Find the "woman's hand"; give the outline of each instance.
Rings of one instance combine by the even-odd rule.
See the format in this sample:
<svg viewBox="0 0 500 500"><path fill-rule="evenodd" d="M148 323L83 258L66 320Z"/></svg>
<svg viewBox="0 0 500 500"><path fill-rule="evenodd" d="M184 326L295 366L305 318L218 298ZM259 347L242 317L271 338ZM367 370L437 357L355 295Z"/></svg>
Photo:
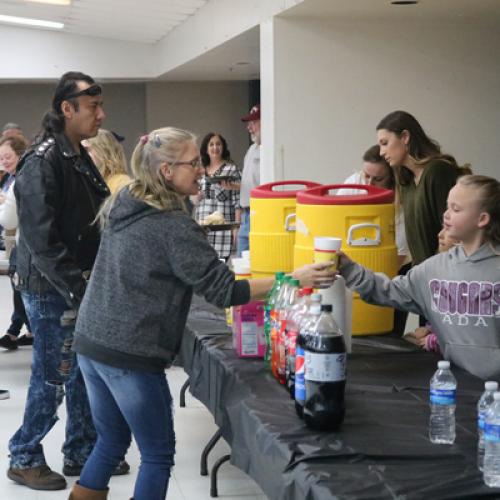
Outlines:
<svg viewBox="0 0 500 500"><path fill-rule="evenodd" d="M303 266L293 271L292 277L299 280L301 287L328 288L335 279L337 273L331 270L331 263L325 262L326 263L308 264Z"/></svg>

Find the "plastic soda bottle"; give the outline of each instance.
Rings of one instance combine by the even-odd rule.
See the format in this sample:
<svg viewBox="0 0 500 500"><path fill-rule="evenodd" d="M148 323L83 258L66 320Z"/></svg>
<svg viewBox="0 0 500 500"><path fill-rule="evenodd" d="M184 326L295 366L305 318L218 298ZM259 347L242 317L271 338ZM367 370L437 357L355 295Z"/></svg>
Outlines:
<svg viewBox="0 0 500 500"><path fill-rule="evenodd" d="M300 284L299 280L294 279L290 279L287 293L283 296L283 300L280 305L279 316L278 356L277 362L278 364L278 380L282 385L286 385L286 331L288 314L298 300L298 295Z"/></svg>
<svg viewBox="0 0 500 500"><path fill-rule="evenodd" d="M300 324L304 316L307 312L311 303L310 299L313 289L307 287L299 290L297 303L289 310L287 319L285 345L286 371L286 384L292 399L295 397L295 360L297 340L298 339Z"/></svg>
<svg viewBox="0 0 500 500"><path fill-rule="evenodd" d="M271 351L271 369L275 378L278 379L279 347L279 339L280 319L279 315L284 298L288 292L289 286L289 282L291 278L289 275L284 275L275 303L271 312L271 331L270 335Z"/></svg>
<svg viewBox="0 0 500 500"><path fill-rule="evenodd" d="M264 308L264 333L266 344L266 348L265 361L270 365L271 357L271 342L270 344L271 336L271 312L274 308L282 281L285 274L282 272L275 272L275 280L273 285L270 291L267 296L266 301Z"/></svg>
<svg viewBox="0 0 500 500"><path fill-rule="evenodd" d="M295 392L294 396L295 400L295 409L300 418L303 418L303 409L305 402L306 393L305 382L305 353L304 349L307 337L308 337L310 325L315 323L321 313L321 307L320 303L322 298L319 293L311 294L311 303L309 309L302 319L299 325L299 335L297 339L295 358Z"/></svg>
<svg viewBox="0 0 500 500"><path fill-rule="evenodd" d="M345 404L344 399L346 379L346 349L343 335L333 317L331 304L323 304L321 308L321 314L315 323L311 325L310 331L305 342L305 377L306 397L303 412L305 421L308 426L316 430L336 430L343 421L345 413Z"/></svg>

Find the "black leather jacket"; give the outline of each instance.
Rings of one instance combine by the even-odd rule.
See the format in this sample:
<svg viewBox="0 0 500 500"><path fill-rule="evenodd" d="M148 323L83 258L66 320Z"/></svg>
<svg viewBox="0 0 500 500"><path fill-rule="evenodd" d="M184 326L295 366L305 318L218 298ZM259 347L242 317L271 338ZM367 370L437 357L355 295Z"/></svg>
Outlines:
<svg viewBox="0 0 500 500"><path fill-rule="evenodd" d="M92 223L102 202L109 194L109 190L90 157L81 146L79 155L75 153L65 134L54 134L25 155L19 163L14 189L19 220L19 242L17 248L17 286L19 290L40 294L55 288L65 299L70 307L77 309L85 291L85 280L81 273L91 270L99 247L100 237L98 226Z"/></svg>

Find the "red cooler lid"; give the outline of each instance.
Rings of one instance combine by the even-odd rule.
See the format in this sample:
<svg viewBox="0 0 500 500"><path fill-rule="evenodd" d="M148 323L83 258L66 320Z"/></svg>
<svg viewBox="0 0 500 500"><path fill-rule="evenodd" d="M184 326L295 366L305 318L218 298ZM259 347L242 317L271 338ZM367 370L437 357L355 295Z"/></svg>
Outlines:
<svg viewBox="0 0 500 500"><path fill-rule="evenodd" d="M394 191L369 185L349 184L332 184L330 185L322 185L298 192L297 197L297 201L302 204L317 205L345 205L376 204L386 204L393 203L394 199ZM365 193L353 195L331 194L331 191L340 189L356 189L365 191Z"/></svg>
<svg viewBox="0 0 500 500"><path fill-rule="evenodd" d="M251 190L251 198L295 198L298 193L310 188L320 186L320 184L312 181L292 180L285 181L277 181L261 185ZM280 189L287 186L292 186L292 189Z"/></svg>

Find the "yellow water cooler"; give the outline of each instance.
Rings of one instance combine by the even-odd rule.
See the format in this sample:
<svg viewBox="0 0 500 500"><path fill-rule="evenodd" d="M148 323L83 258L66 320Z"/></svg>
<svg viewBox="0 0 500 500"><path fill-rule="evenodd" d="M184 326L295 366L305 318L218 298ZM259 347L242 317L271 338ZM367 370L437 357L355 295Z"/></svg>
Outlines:
<svg viewBox="0 0 500 500"><path fill-rule="evenodd" d="M394 191L366 185L323 185L297 193L295 222L294 268L313 262L314 244L314 237L321 236L342 238L342 249L350 258L373 271L386 273L391 278L397 274L398 265L395 238ZM368 335L388 332L393 329L393 309L370 305L362 301L358 294L354 294L352 313L352 335ZM344 195L335 193L337 189L350 188L359 190L359 194Z"/></svg>
<svg viewBox="0 0 500 500"><path fill-rule="evenodd" d="M291 222L296 210L296 198L297 194L309 188L320 185L314 182L295 180L279 181L265 184L253 189L250 196L250 228L249 241L251 260L251 272L253 278L273 277L276 271L289 272L293 270L293 258L295 235Z"/></svg>

